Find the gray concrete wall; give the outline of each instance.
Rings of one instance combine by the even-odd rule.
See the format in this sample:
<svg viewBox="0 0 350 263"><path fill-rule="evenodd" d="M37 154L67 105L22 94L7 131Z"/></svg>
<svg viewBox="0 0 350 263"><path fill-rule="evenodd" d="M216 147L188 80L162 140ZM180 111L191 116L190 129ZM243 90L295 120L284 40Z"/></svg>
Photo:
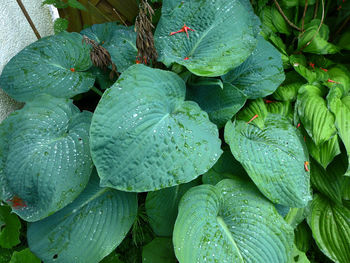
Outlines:
<svg viewBox="0 0 350 263"><path fill-rule="evenodd" d="M0 0L0 74L8 61L22 49L31 43L37 40L35 35L18 5L16 0ZM42 0L22 0L23 3L32 20L42 37L54 34L53 27L53 17L52 13L54 9L51 7L45 6L41 6ZM0 123L12 111L22 106L22 104L16 102L7 95L0 87Z"/></svg>

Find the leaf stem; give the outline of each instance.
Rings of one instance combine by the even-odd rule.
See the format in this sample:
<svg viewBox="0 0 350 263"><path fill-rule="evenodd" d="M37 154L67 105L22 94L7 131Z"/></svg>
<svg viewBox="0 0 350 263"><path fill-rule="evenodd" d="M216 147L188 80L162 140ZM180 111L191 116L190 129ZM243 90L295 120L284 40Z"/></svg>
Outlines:
<svg viewBox="0 0 350 263"><path fill-rule="evenodd" d="M278 10L288 24L295 29L299 31L302 31L301 28L297 27L295 24L290 21L284 13L277 1L278 0L273 0Z"/></svg>
<svg viewBox="0 0 350 263"><path fill-rule="evenodd" d="M23 13L26 18L26 19L30 25L37 38L37 39L41 39L41 37L33 22L26 9L21 0L16 0Z"/></svg>
<svg viewBox="0 0 350 263"><path fill-rule="evenodd" d="M94 86L90 89L93 91L98 94L98 95L102 97L103 93L98 89Z"/></svg>
<svg viewBox="0 0 350 263"><path fill-rule="evenodd" d="M302 19L301 30L303 34L304 31L304 25L306 13L308 6L308 0L305 0L305 5L303 14Z"/></svg>

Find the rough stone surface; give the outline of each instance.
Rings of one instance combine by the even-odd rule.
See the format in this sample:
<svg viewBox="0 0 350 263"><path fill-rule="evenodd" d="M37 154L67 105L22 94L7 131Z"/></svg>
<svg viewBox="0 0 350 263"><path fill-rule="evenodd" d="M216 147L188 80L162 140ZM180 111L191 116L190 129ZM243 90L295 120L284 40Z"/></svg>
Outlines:
<svg viewBox="0 0 350 263"><path fill-rule="evenodd" d="M0 41L1 45L0 50L0 74L5 66L11 58L24 48L24 47L37 40L35 35L20 8L15 0L3 1L0 6ZM42 37L54 34L53 25L53 20L52 15L48 6L41 6L42 2L41 0L22 0L23 3L32 20ZM11 112L21 107L23 105L15 101L8 96L0 87L0 123Z"/></svg>

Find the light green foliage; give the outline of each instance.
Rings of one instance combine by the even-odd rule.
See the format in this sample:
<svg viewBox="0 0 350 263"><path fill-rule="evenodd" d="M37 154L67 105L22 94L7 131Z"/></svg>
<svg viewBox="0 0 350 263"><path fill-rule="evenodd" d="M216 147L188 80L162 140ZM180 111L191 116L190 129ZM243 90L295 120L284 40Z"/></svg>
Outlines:
<svg viewBox="0 0 350 263"><path fill-rule="evenodd" d="M16 250L13 254L9 263L24 263L22 262L29 263L39 263L42 261L37 257L27 248L18 252Z"/></svg>
<svg viewBox="0 0 350 263"><path fill-rule="evenodd" d="M28 241L30 249L42 259L46 263L55 262L95 263L111 253L124 238L128 232L136 216L137 210L137 199L136 194L122 192L109 188L100 188L98 178L96 173L94 173L88 185L80 196L75 201L58 212L43 220L28 225Z"/></svg>
<svg viewBox="0 0 350 263"><path fill-rule="evenodd" d="M323 253L336 262L343 263L350 262L350 252L349 248L350 240L350 209L344 206L336 204L321 195L316 195L312 201L311 212L308 218L308 223L312 231L313 236L318 246L322 251Z"/></svg>
<svg viewBox="0 0 350 263"><path fill-rule="evenodd" d="M180 263L205 262L218 262L222 263L235 262L252 262L256 263L265 262L277 263L288 262L292 251L293 235L292 229L277 212L272 204L260 194L258 190L252 183L237 178L233 179L226 179L220 182L216 186L206 185L195 187L188 191L181 200L179 208L179 214L175 224L173 240L175 253Z"/></svg>
<svg viewBox="0 0 350 263"><path fill-rule="evenodd" d="M54 30L55 34L57 34L67 30L68 26L68 22L69 23L67 19L61 18L57 18L54 22Z"/></svg>
<svg viewBox="0 0 350 263"><path fill-rule="evenodd" d="M217 127L209 121L207 113L203 112L195 102L185 101L185 85L182 79L173 73L146 67L142 65L134 65L124 72L112 88L105 92L97 107L93 117L91 128L91 145L92 157L101 180L101 185L112 187L120 190L137 192L152 191L191 181L211 168L218 159L222 152L220 148L221 142L218 137ZM117 155L119 158L110 158Z"/></svg>

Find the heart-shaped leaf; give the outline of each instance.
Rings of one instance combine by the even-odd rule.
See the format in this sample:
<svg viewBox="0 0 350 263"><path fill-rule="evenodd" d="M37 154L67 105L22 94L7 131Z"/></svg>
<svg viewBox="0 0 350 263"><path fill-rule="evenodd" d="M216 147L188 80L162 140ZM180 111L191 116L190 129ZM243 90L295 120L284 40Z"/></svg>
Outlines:
<svg viewBox="0 0 350 263"><path fill-rule="evenodd" d="M56 213L40 221L28 225L28 229L27 236L30 249L46 263L52 262L56 262L96 263L109 254L118 246L127 234L135 219L137 211L137 194L121 192L110 188L100 188L97 174L93 172L90 182L80 196L72 203Z"/></svg>
<svg viewBox="0 0 350 263"><path fill-rule="evenodd" d="M88 45L82 43L82 36L77 33L71 33L63 32L59 34L43 38L29 45L16 55L10 61L5 67L0 77L0 86L7 93L16 100L25 102L34 99L37 95L45 93L56 97L67 98L73 97L74 95L88 91L93 85L95 79L91 73L83 71L87 71L91 66L90 54Z"/></svg>
<svg viewBox="0 0 350 263"><path fill-rule="evenodd" d="M149 222L154 232L158 236L172 236L174 224L177 216L178 210L178 205L182 196L192 187L198 185L197 179L186 184L183 184L168 188L162 189L158 191L149 192L146 199L145 206L146 210L149 220Z"/></svg>
<svg viewBox="0 0 350 263"><path fill-rule="evenodd" d="M155 42L159 55L159 60L168 66L174 63L183 65L194 74L202 76L219 76L225 74L231 69L241 64L253 51L257 43L256 37L259 31L259 25L260 23L252 11L250 4L245 1L235 0L230 1L222 0L211 1L207 0L203 1L191 0L187 1L175 0L163 0L162 15L157 27L155 34ZM188 30L188 36L183 32L172 34L185 26L190 27L193 31Z"/></svg>
<svg viewBox="0 0 350 263"><path fill-rule="evenodd" d="M312 231L313 236L318 246L324 254L334 261L343 263L350 262L350 252L349 248L350 240L350 211L346 206L336 204L321 195L316 195L312 201L311 212L308 218L308 223Z"/></svg>
<svg viewBox="0 0 350 263"><path fill-rule="evenodd" d="M218 85L210 85L202 84L191 86L187 90L186 97L190 100L197 102L201 108L207 112L211 121L218 125L219 128L223 127L226 123L229 120L242 108L246 101L246 97L239 89L232 85L228 83L224 83L222 88Z"/></svg>
<svg viewBox="0 0 350 263"><path fill-rule="evenodd" d="M41 95L36 99L25 104L24 108L11 114L0 126L0 180L3 197L12 207L14 212L27 221L37 221L53 213L73 201L87 185L92 168L89 144L89 128L92 114L86 111L82 112L67 99L55 98L48 95Z"/></svg>
<svg viewBox="0 0 350 263"><path fill-rule="evenodd" d="M98 44L107 49L111 56L112 61L117 67L118 72L122 72L135 63L137 55L136 38L136 32L134 31L134 27L127 27L119 25L115 22L109 22L111 23L96 24L89 28L82 30L79 34L85 35L89 38L97 42Z"/></svg>
<svg viewBox="0 0 350 263"><path fill-rule="evenodd" d="M103 186L113 187L119 190L139 192L152 191L191 181L211 168L220 156L222 152L220 148L221 142L218 137L218 131L216 126L210 122L206 113L202 111L196 103L189 101L184 101L185 95L185 82L174 73L150 68L143 65L134 65L124 72L116 83L104 93L94 113L90 130L91 136L90 140L92 156Z"/></svg>
<svg viewBox="0 0 350 263"><path fill-rule="evenodd" d="M299 92L296 106L298 111L298 114L306 130L309 135L313 140L317 146L321 145L333 137L337 133L336 128L334 124L335 120L333 114L328 110L326 101L323 97L325 96L326 92L324 88L311 85L303 85L299 90Z"/></svg>
<svg viewBox="0 0 350 263"><path fill-rule="evenodd" d="M264 97L273 93L284 80L285 78L281 57L281 55L278 50L262 37L258 36L258 43L256 48L248 59L239 66L235 68L222 77L223 81L229 82L240 89L248 98L252 99Z"/></svg>
<svg viewBox="0 0 350 263"><path fill-rule="evenodd" d="M234 156L243 166L260 191L273 202L291 207L305 207L311 198L310 193L310 177L308 172L305 167L308 157L307 149L299 132L290 123L286 118L276 114L268 114L265 120L264 127L261 129L251 124L242 121L228 122L225 127L225 140L229 145Z"/></svg>
<svg viewBox="0 0 350 263"><path fill-rule="evenodd" d="M173 238L175 253L180 263L207 262L214 262L227 263L231 262L278 263L287 262L291 255L294 236L293 230L276 211L274 207L258 190L251 182L236 178L237 179L226 179L220 182L216 186L208 185L203 185L192 188L182 197L179 207L179 214L176 220Z"/></svg>

